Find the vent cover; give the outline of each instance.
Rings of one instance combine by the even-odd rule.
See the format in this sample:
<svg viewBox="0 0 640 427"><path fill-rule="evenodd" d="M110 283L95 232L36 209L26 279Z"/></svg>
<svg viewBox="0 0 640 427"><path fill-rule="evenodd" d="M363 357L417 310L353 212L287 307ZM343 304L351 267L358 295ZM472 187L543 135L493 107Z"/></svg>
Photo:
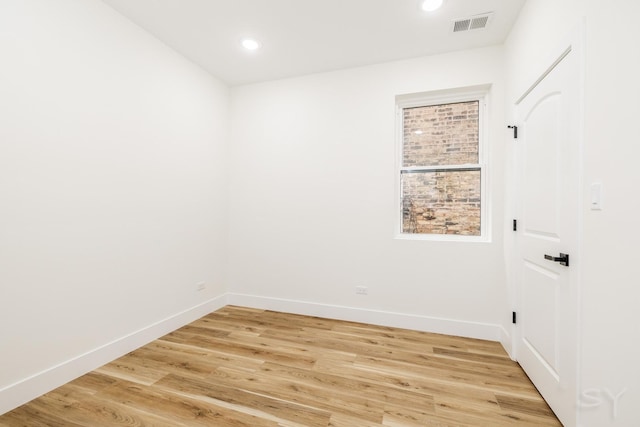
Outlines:
<svg viewBox="0 0 640 427"><path fill-rule="evenodd" d="M485 29L488 25L493 15L493 11L489 13L485 13L455 20L453 24L453 32L462 32L472 30Z"/></svg>

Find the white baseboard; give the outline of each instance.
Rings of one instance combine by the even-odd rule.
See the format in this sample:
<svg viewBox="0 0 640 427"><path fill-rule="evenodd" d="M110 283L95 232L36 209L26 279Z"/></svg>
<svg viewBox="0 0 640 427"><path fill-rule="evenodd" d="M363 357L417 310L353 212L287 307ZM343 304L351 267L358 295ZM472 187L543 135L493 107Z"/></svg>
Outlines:
<svg viewBox="0 0 640 427"><path fill-rule="evenodd" d="M501 325L416 315L341 306L321 304L309 302L249 295L228 293L227 298L228 304L261 309L265 309L290 313L342 320L359 322L385 326L416 330L435 333L501 342L504 330Z"/></svg>
<svg viewBox="0 0 640 427"><path fill-rule="evenodd" d="M46 370L33 375L9 386L0 389L0 415L5 413L46 393L66 383L130 352L205 315L225 306L227 302L227 295L222 295L171 316L116 340Z"/></svg>
<svg viewBox="0 0 640 427"><path fill-rule="evenodd" d="M501 337L500 338L500 342L507 353L511 359L515 361L515 355L513 351L513 340L507 329L504 328L504 326L500 326Z"/></svg>

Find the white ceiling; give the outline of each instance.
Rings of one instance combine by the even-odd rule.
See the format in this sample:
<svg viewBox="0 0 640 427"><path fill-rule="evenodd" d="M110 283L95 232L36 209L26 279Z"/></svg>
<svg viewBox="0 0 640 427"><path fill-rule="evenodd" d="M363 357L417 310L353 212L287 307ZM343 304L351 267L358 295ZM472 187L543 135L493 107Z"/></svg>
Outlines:
<svg viewBox="0 0 640 427"><path fill-rule="evenodd" d="M340 69L503 43L526 0L444 0L443 8L429 14L420 9L418 0L102 0L182 54L231 86ZM453 20L487 12L495 12L487 28L456 33L452 32ZM239 45L244 37L254 37L262 43L262 49L249 53Z"/></svg>

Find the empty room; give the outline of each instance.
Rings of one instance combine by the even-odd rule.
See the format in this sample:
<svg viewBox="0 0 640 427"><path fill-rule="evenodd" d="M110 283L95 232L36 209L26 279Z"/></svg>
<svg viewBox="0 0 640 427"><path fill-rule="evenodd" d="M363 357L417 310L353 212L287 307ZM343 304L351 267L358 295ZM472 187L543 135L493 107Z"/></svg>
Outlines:
<svg viewBox="0 0 640 427"><path fill-rule="evenodd" d="M277 426L296 427L503 426L640 427L640 322L633 317L640 300L636 268L640 233L637 228L640 143L633 126L640 114L639 2L632 0L341 0L2 0L0 14L0 426Z"/></svg>

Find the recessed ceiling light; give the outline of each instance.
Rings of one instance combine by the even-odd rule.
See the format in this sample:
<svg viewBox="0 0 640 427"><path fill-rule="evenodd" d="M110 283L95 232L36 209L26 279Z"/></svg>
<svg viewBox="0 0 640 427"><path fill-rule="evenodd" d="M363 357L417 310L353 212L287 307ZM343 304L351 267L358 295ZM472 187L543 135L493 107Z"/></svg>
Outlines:
<svg viewBox="0 0 640 427"><path fill-rule="evenodd" d="M417 130L413 132L415 133L413 134L418 135L422 135L424 132L421 130Z"/></svg>
<svg viewBox="0 0 640 427"><path fill-rule="evenodd" d="M253 39L250 39L246 38L248 39L243 39L241 43L244 48L251 51L259 49L261 46L259 42Z"/></svg>
<svg viewBox="0 0 640 427"><path fill-rule="evenodd" d="M443 0L423 0L422 3L421 7L424 11L429 12L434 11L438 9L442 6Z"/></svg>

